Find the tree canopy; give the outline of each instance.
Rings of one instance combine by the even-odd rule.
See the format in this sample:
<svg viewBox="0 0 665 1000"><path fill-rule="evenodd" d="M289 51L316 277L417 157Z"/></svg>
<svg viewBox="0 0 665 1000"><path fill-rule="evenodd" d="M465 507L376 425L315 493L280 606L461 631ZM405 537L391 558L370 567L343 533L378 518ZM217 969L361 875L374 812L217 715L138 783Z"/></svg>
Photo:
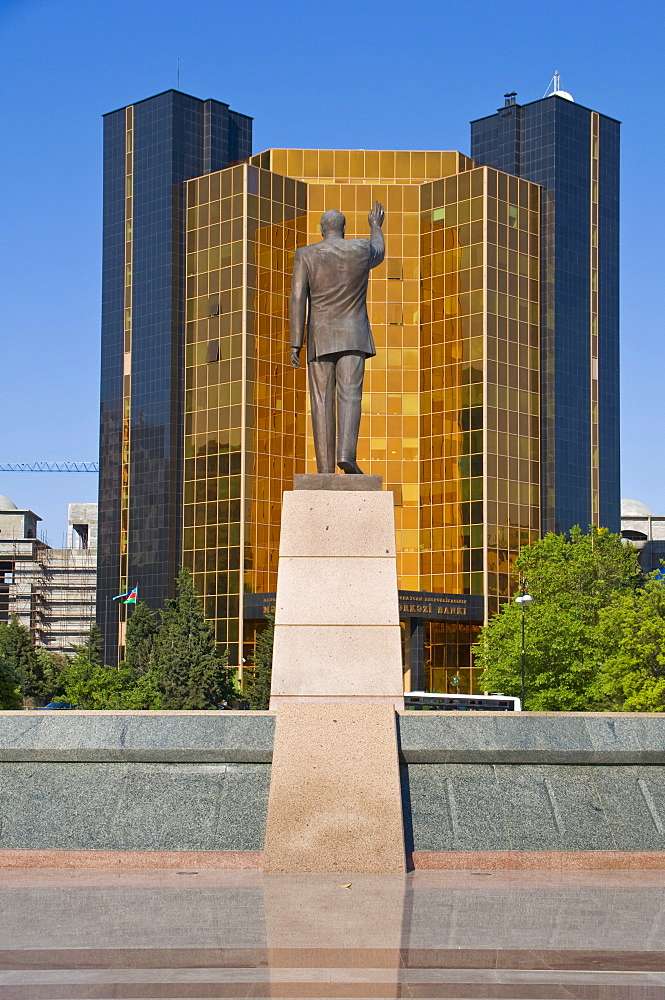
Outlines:
<svg viewBox="0 0 665 1000"><path fill-rule="evenodd" d="M127 621L126 632L125 659L117 669L102 665L96 654L97 643L87 643L69 664L63 684L64 698L81 708L116 709L213 709L236 694L228 669L228 654L218 652L212 625L204 618L202 604L195 590L190 572L183 568L178 577L175 597L158 613L142 602L137 603Z"/></svg>
<svg viewBox="0 0 665 1000"><path fill-rule="evenodd" d="M0 709L20 708L25 697L37 699L42 704L52 700L66 701L82 709L212 709L236 696L234 681L228 666L228 652L219 653L212 624L206 620L189 571L183 569L178 576L176 596L158 613L140 601L127 620L125 659L117 669L103 664L102 635L97 625L93 624L83 646L72 657L36 648L29 630L14 617L9 623L0 623Z"/></svg>
<svg viewBox="0 0 665 1000"><path fill-rule="evenodd" d="M229 675L227 652L220 656L216 646L213 626L204 616L202 604L196 592L190 571L183 568L179 574L176 587L176 597L167 601L161 613L154 657L157 685L161 698L161 707L168 709L212 709L235 695L235 689Z"/></svg>
<svg viewBox="0 0 665 1000"><path fill-rule="evenodd" d="M632 605L644 581L634 547L623 544L620 536L603 529L591 528L587 535L575 526L567 536L552 533L522 550L516 562L516 571L522 586L534 599L528 607L510 602L482 629L475 653L475 663L483 668L482 688L519 696L522 613L525 617L526 707L532 710L551 711L577 711L620 707L616 683L611 691L603 680L610 658L611 636L608 630L609 610Z"/></svg>
<svg viewBox="0 0 665 1000"><path fill-rule="evenodd" d="M22 706L21 683L21 679L18 673L0 652L0 710L7 710L20 709Z"/></svg>
<svg viewBox="0 0 665 1000"><path fill-rule="evenodd" d="M665 711L665 584L653 574L640 589L625 594L601 612L598 631L598 643L602 659L596 687L596 698L600 707L607 706L625 711L643 711L656 712Z"/></svg>
<svg viewBox="0 0 665 1000"><path fill-rule="evenodd" d="M111 710L142 708L135 696L136 679L134 673L124 666L118 669L96 663L91 659L87 648L83 647L70 661L63 676L63 694L60 700L68 702L81 709L96 710L104 709Z"/></svg>
<svg viewBox="0 0 665 1000"><path fill-rule="evenodd" d="M29 629L20 622L17 616L13 614L8 623L0 623L0 657L19 678L21 694L25 697L41 697L44 693L42 664L39 658Z"/></svg>
<svg viewBox="0 0 665 1000"><path fill-rule="evenodd" d="M153 610L144 602L138 602L127 621L125 640L125 662L127 666L138 674L144 675L153 667L159 627L159 613Z"/></svg>
<svg viewBox="0 0 665 1000"><path fill-rule="evenodd" d="M246 697L251 710L268 710L270 699L275 615L270 613L265 615L267 622L266 626L257 634L255 652L253 659L254 668L249 676L246 692Z"/></svg>

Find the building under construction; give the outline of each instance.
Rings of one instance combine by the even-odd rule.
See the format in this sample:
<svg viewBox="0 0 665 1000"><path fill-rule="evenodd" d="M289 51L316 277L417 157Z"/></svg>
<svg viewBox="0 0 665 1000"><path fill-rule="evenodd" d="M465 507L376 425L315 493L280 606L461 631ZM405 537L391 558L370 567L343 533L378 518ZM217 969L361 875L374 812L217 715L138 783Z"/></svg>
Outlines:
<svg viewBox="0 0 665 1000"><path fill-rule="evenodd" d="M31 510L20 510L8 497L0 496L0 622L6 622L14 615L29 629L37 646L59 653L72 653L85 644L91 626L95 619L96 572L97 558L97 505L93 503L76 503L68 506L67 548L54 549L38 534L38 522L42 519Z"/></svg>

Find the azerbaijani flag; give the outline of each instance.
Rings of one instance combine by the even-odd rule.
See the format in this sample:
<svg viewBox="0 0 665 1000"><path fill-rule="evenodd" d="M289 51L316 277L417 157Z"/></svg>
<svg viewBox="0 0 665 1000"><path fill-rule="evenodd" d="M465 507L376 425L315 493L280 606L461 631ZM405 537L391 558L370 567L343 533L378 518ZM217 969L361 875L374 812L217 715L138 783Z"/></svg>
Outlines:
<svg viewBox="0 0 665 1000"><path fill-rule="evenodd" d="M127 598L122 602L125 604L131 603L136 604L137 602L137 595L138 587L134 587L129 591L122 594L117 595L112 598L114 600L118 600L123 598Z"/></svg>

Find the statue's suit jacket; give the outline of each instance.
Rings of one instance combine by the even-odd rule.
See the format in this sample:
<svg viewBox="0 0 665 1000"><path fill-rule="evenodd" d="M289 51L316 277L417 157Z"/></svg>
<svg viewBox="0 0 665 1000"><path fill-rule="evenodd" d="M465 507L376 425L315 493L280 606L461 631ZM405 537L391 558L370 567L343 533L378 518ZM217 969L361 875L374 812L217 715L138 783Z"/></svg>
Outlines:
<svg viewBox="0 0 665 1000"><path fill-rule="evenodd" d="M303 344L307 319L307 362L332 353L358 351L369 357L376 353L368 318L366 300L369 272L384 260L384 246L382 233L378 227L373 229L370 239L345 239L341 237L329 237L318 243L297 250L295 255L290 304L290 347L300 349Z"/></svg>

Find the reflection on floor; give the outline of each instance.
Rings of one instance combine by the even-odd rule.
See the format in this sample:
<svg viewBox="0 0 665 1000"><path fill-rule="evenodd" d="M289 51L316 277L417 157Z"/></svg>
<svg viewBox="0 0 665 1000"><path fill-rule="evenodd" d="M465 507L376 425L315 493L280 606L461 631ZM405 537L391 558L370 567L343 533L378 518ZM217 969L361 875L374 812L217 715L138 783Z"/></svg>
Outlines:
<svg viewBox="0 0 665 1000"><path fill-rule="evenodd" d="M347 875L265 875L257 871L86 871L0 869L0 999L8 1000L92 1000L96 998L230 998L239 997L320 998L481 998L547 1000L665 1000L665 871L484 872L417 871L405 876Z"/></svg>

